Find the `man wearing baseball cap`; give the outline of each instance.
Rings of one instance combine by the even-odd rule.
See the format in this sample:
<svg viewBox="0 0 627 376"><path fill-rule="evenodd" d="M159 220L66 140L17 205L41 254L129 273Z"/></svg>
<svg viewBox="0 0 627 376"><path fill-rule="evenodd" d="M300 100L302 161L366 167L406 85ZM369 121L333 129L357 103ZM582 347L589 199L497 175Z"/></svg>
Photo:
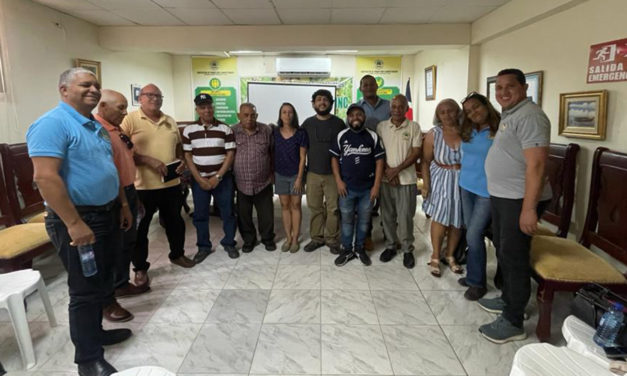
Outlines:
<svg viewBox="0 0 627 376"><path fill-rule="evenodd" d="M201 263L212 251L212 246L209 233L209 212L211 196L218 207L223 224L224 235L220 244L232 259L240 256L235 246L236 220L233 211L233 177L230 170L233 163L236 145L234 135L230 127L216 119L214 115L213 99L209 94L201 93L196 96L194 100L199 120L197 124L188 125L183 131L182 140L186 163L193 176L192 187L192 192L194 204L194 213L193 222L197 232L197 243L198 251L194 258L195 263Z"/></svg>
<svg viewBox="0 0 627 376"><path fill-rule="evenodd" d="M380 144L378 135L372 130L365 128L366 115L363 107L357 104L351 104L347 111L347 119L348 127L338 133L329 150L332 157L331 164L339 195L339 206L341 214L341 235L342 251L335 261L336 266L342 266L358 256L364 265L370 265L371 261L364 248L364 243L368 229L373 202L378 197L383 173L385 153ZM357 218L355 230L355 212Z"/></svg>

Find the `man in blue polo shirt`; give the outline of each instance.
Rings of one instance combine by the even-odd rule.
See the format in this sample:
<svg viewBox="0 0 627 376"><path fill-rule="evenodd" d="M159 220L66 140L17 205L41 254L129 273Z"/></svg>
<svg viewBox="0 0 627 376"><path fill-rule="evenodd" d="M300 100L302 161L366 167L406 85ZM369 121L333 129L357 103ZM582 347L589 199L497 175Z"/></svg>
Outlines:
<svg viewBox="0 0 627 376"><path fill-rule="evenodd" d="M332 170L338 189L341 218L341 235L342 251L335 261L336 266L342 266L357 256L366 265L370 265L371 261L364 248L364 243L368 228L373 201L378 197L383 171L385 153L380 144L378 135L372 130L365 128L366 113L359 104L351 104L347 111L347 122L350 127L339 132L329 151L332 156ZM353 247L353 239L355 231L355 211L357 215L357 227Z"/></svg>
<svg viewBox="0 0 627 376"><path fill-rule="evenodd" d="M378 84L375 77L368 74L361 77L359 89L364 97L358 103L364 110L366 115L365 126L366 128L376 132L378 123L390 119L391 116L390 101L379 97L377 93L378 89ZM371 217L365 242L365 247L367 251L372 251L374 247L371 239L373 226ZM378 215L379 201L378 198L373 205L372 215Z"/></svg>
<svg viewBox="0 0 627 376"><path fill-rule="evenodd" d="M75 361L78 365L78 373L82 376L105 376L117 372L103 357L103 346L120 342L131 335L130 329L122 329L103 331L102 326L102 311L106 293L111 289L113 260L110 254L115 245L114 215L118 212L116 197L120 195L118 174L112 158L112 149L108 133L94 118L91 112L101 99L100 85L94 73L82 68L72 68L62 73L59 82L61 101L58 106L45 114L32 124L27 133L28 150L34 166L34 179L47 205L46 229L68 273L70 337L75 347ZM94 276L84 270L77 248L88 251L91 246L96 268Z"/></svg>

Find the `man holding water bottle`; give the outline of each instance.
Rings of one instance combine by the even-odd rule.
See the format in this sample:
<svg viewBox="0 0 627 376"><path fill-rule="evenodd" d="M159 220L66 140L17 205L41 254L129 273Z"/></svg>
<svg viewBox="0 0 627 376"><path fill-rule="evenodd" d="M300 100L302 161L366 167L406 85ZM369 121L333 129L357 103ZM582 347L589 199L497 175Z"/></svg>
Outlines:
<svg viewBox="0 0 627 376"><path fill-rule="evenodd" d="M119 211L118 195L125 202L124 194L120 195L118 174L112 158L112 149L108 132L90 114L101 98L100 85L95 75L84 68L72 68L61 74L58 86L61 98L59 105L42 116L31 125L26 135L29 153L34 165L34 179L46 203L46 229L68 273L70 337L75 347L75 361L78 365L78 373L82 376L105 376L117 372L104 358L103 345L110 345L127 339L131 334L130 329L102 330L102 310L105 296L112 286L113 257L108 254L117 244L113 244L115 238L114 217Z"/></svg>

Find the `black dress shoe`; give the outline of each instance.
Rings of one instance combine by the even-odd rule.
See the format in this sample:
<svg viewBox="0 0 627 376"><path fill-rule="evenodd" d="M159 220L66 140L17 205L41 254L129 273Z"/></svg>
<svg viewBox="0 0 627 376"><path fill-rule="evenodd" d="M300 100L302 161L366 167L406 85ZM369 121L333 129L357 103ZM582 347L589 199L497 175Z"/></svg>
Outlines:
<svg viewBox="0 0 627 376"><path fill-rule="evenodd" d="M102 345L107 346L112 345L123 342L132 336L132 331L129 329L123 328L121 329L103 330L102 337Z"/></svg>
<svg viewBox="0 0 627 376"><path fill-rule="evenodd" d="M79 376L108 376L113 374L117 372L115 368L104 359L100 359L95 361L84 363L78 364L78 372Z"/></svg>

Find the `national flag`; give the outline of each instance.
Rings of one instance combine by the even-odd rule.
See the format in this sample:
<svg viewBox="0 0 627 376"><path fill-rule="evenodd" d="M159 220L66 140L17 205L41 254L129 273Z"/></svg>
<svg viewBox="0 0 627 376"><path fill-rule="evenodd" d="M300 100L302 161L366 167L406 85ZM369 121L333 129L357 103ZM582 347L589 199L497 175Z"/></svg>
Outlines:
<svg viewBox="0 0 627 376"><path fill-rule="evenodd" d="M411 120L413 120L413 112L411 94L410 83L410 79L409 77L406 86L406 90L405 95L407 99L408 103L408 109L405 115L406 119Z"/></svg>

